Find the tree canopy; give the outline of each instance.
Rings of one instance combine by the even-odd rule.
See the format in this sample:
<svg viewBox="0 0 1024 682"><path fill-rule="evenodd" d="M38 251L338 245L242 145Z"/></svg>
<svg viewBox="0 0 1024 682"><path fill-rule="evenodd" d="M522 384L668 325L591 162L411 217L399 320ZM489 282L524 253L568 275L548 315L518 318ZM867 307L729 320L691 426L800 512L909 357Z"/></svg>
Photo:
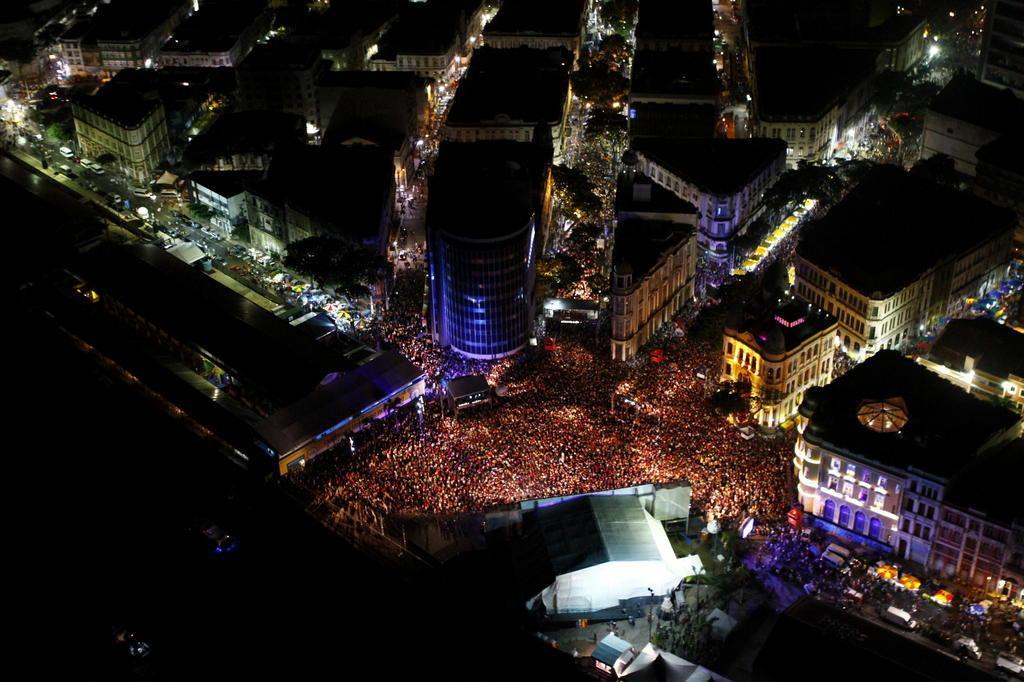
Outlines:
<svg viewBox="0 0 1024 682"><path fill-rule="evenodd" d="M614 67L618 67L628 61L632 55L632 49L629 43L619 33L614 33L606 36L602 39L598 48L591 56L591 61L603 61Z"/></svg>
<svg viewBox="0 0 1024 682"><path fill-rule="evenodd" d="M391 265L385 258L366 248L336 237L328 236L315 236L288 244L283 263L288 267L310 278L314 284L331 285L340 293L353 297L366 296L369 292L369 284L387 274Z"/></svg>
<svg viewBox="0 0 1024 682"><path fill-rule="evenodd" d="M599 6L599 18L614 31L623 36L630 34L637 20L639 5L639 0L608 0Z"/></svg>
<svg viewBox="0 0 1024 682"><path fill-rule="evenodd" d="M628 94L629 90L629 80L618 72L611 69L607 62L598 60L585 65L571 76L572 87L575 94L582 100L598 107L612 106L616 103L621 104Z"/></svg>
<svg viewBox="0 0 1024 682"><path fill-rule="evenodd" d="M595 191L595 187L583 172L579 170L556 164L552 169L554 196L562 213L567 217L571 216L577 222L595 222L600 218L601 202Z"/></svg>

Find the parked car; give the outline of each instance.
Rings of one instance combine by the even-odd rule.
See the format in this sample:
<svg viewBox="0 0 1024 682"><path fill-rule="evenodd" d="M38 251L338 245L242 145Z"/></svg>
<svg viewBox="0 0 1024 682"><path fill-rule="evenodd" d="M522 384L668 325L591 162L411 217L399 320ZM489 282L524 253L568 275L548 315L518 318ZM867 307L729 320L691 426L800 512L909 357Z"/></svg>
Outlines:
<svg viewBox="0 0 1024 682"><path fill-rule="evenodd" d="M200 531L207 544L213 552L218 554L231 552L238 547L238 540L233 536L214 524L208 524L201 527Z"/></svg>
<svg viewBox="0 0 1024 682"><path fill-rule="evenodd" d="M1014 654L1006 652L1001 652L997 654L995 665L996 669L1012 674L1024 680L1024 659Z"/></svg>
<svg viewBox="0 0 1024 682"><path fill-rule="evenodd" d="M974 639L967 637L960 637L953 641L953 648L958 654L966 656L975 660L980 660L982 656L981 651Z"/></svg>
<svg viewBox="0 0 1024 682"><path fill-rule="evenodd" d="M907 630L913 630L917 628L917 623L909 613L894 606L890 606L881 613L882 619Z"/></svg>
<svg viewBox="0 0 1024 682"><path fill-rule="evenodd" d="M60 154L66 158L73 158L74 154L72 150L66 146L62 146L58 150Z"/></svg>

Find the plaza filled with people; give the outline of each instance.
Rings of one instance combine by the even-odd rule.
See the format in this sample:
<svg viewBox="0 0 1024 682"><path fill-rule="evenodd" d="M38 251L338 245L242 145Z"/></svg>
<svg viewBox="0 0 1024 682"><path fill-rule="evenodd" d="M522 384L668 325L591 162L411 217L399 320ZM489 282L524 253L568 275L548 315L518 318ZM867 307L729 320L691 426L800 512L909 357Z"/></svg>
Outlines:
<svg viewBox="0 0 1024 682"><path fill-rule="evenodd" d="M687 338L665 338L663 361L614 364L607 359L603 341L586 334L545 343L513 358L491 363L467 361L433 346L418 307L402 308L402 287L415 286L415 279L399 281L396 300L377 332L380 343L393 345L426 371L430 391L424 409L407 408L354 434L351 455L335 457L311 467L305 479L322 501L359 501L387 513L448 513L479 510L523 500L621 487L643 483L684 479L692 484L695 503L711 517L738 520L748 515L776 515L792 501L790 478L791 437L745 440L727 417L716 413L710 402L719 361L715 348ZM454 416L441 410L438 396L443 379L471 373L485 374L492 385L507 388L498 405Z"/></svg>

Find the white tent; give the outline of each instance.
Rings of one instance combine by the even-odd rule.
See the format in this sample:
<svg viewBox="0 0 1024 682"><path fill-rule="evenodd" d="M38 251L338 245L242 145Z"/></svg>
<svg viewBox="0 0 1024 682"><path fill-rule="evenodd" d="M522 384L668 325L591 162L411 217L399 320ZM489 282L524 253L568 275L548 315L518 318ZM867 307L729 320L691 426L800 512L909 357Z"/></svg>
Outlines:
<svg viewBox="0 0 1024 682"><path fill-rule="evenodd" d="M727 679L703 667L657 648L652 644L648 643L640 653L622 673L619 679L631 682L728 682Z"/></svg>
<svg viewBox="0 0 1024 682"><path fill-rule="evenodd" d="M167 253L175 256L186 263L190 265L206 257L206 253L195 243L186 241L182 241L167 249Z"/></svg>
<svg viewBox="0 0 1024 682"><path fill-rule="evenodd" d="M702 573L703 567L698 555L676 558L662 525L643 508L639 498L622 496L586 496L542 510L548 549L556 576L553 582L528 601L528 607L534 606L539 598L548 611L556 613L590 612L619 606L620 600L654 595L664 595L674 590L685 577Z"/></svg>

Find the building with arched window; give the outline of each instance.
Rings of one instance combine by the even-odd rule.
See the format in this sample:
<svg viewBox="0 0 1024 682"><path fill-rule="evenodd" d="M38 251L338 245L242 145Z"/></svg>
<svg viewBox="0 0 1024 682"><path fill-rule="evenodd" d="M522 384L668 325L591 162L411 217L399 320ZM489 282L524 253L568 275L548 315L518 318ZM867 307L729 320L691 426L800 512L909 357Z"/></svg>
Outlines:
<svg viewBox="0 0 1024 682"><path fill-rule="evenodd" d="M887 544L900 558L929 564L948 492L957 488L953 483L975 464L984 461L1021 434L1021 416L967 394L916 363L892 351L880 352L824 387L808 388L799 409L794 462L799 499L806 512L814 515L827 527L841 529L846 536Z"/></svg>

